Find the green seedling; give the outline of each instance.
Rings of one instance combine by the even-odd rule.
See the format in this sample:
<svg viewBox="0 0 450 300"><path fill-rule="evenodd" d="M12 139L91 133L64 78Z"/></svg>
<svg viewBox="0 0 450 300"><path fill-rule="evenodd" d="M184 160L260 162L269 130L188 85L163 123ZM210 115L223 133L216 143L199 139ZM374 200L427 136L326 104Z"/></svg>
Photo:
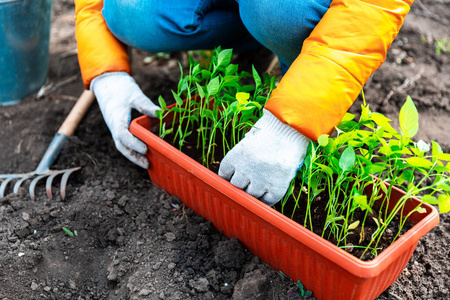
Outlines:
<svg viewBox="0 0 450 300"><path fill-rule="evenodd" d="M299 279L297 282L297 286L299 290L299 293L295 292L292 292L288 293L288 296L296 296L300 295L301 297L305 299L311 297L312 295L312 291L307 290L301 282ZM288 276L281 271L279 271L280 274L287 278L289 278Z"/></svg>
<svg viewBox="0 0 450 300"><path fill-rule="evenodd" d="M299 207L298 200L302 191L307 200L304 201L306 215L303 225L312 230L311 206L319 195L325 194L329 199L326 208L326 220L321 236L336 239L338 247L347 248L347 238L357 228L361 229L360 244L353 247L362 248L371 252L376 256L378 252L381 239L396 215L400 215L400 227L393 240L397 239L409 216L414 212L423 212L420 206L404 217L401 213L407 200L413 196L418 197L427 203L438 205L441 213L450 212L450 154L444 153L438 143L434 141L429 145L423 141L415 142L411 139L418 133L418 112L412 100L409 96L400 111L399 117L400 131L395 130L390 124L390 120L381 114L372 112L364 102L359 120L353 115L347 114L337 128L335 138L325 135L320 137L317 143L311 143L308 155L305 160L304 166L298 173L292 185L298 184L299 188L289 188L290 194L293 190L300 191L292 197L296 203L295 208ZM401 189L406 193L392 209L388 209L391 191L394 186ZM364 236L364 229L368 220L374 221L378 227L371 237ZM378 216L373 216L375 201L382 201ZM355 211L361 211L364 215L363 220L354 220ZM367 185L373 185L373 192L370 197L364 193ZM385 196L381 199L378 191L383 191ZM376 181L373 175L381 179ZM363 242L368 238L369 242Z"/></svg>
<svg viewBox="0 0 450 300"><path fill-rule="evenodd" d="M64 227L62 227L63 231L69 236L71 237L76 236L77 236L77 231L75 231L73 232L68 229Z"/></svg>
<svg viewBox="0 0 450 300"><path fill-rule="evenodd" d="M301 282L299 279L297 282L297 285L299 289L301 297L306 299L307 298L311 297L312 295L312 291L307 290Z"/></svg>
<svg viewBox="0 0 450 300"><path fill-rule="evenodd" d="M449 53L450 49L450 41L448 41L444 38L435 41L435 50L437 55L445 54Z"/></svg>
<svg viewBox="0 0 450 300"><path fill-rule="evenodd" d="M239 72L238 65L231 63L232 55L232 50L217 48L211 58L210 63L206 68L189 56L189 67L186 76L180 63L181 75L177 90L172 92L176 105L171 108L167 107L165 100L160 95L159 102L161 109L156 115L160 120L159 136L163 138L168 135L172 135L172 144L178 146L180 151L185 144L186 138L198 131L196 147L202 151L202 163L206 166L216 162L215 156L217 148L221 145L220 152L224 155L242 139L245 134L262 115L262 108L268 99L275 86L275 78L265 74L262 79L253 67L252 74L243 71ZM162 121L170 114L172 121L168 124ZM246 84L249 80L253 79L253 84Z"/></svg>

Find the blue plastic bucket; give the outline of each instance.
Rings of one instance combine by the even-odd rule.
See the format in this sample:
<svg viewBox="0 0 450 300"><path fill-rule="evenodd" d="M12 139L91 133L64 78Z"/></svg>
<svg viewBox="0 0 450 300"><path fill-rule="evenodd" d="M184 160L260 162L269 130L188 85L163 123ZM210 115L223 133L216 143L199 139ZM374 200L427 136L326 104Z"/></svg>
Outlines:
<svg viewBox="0 0 450 300"><path fill-rule="evenodd" d="M52 0L0 0L0 105L10 105L18 103L22 99L40 89L47 80L49 52L49 44L51 17L51 12Z"/></svg>

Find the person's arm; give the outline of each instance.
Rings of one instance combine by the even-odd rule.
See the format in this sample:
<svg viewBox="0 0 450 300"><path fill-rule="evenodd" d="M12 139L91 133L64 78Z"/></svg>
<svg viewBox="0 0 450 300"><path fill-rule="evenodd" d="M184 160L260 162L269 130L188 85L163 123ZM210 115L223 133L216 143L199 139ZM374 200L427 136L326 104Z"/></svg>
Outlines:
<svg viewBox="0 0 450 300"><path fill-rule="evenodd" d="M147 146L128 131L131 115L131 110L135 109L142 113L151 117L156 117L155 110L161 109L145 96L130 74L130 66L126 48L109 30L101 12L103 5L103 0L75 0L76 12L76 35L78 50L78 57L84 85L87 89L91 89L95 95L104 119L112 135L117 149L132 162L144 168L148 168L148 161L146 157Z"/></svg>
<svg viewBox="0 0 450 300"><path fill-rule="evenodd" d="M303 45L301 53L288 70L266 104L264 115L242 141L227 153L220 165L219 175L267 204L272 205L281 200L298 168L302 165L310 139L315 140L321 135L331 133L339 123L360 92L362 87L374 71L384 62L388 48L400 29L412 1L390 0L382 1L334 0L327 12Z"/></svg>
<svg viewBox="0 0 450 300"><path fill-rule="evenodd" d="M84 85L88 90L92 80L99 75L109 72L125 72L130 73L129 59L127 53L126 46L116 39L113 34L109 30L101 12L103 5L103 0L75 0L76 37L78 48L78 57Z"/></svg>
<svg viewBox="0 0 450 300"><path fill-rule="evenodd" d="M385 61L386 53L401 27L413 1L405 0L386 0L382 1L368 0L334 0L329 9L309 37L305 40L301 53L291 66L273 93L265 108L274 114L280 121L289 125L310 139L315 140L321 135L331 133L341 120L358 95L371 74Z"/></svg>

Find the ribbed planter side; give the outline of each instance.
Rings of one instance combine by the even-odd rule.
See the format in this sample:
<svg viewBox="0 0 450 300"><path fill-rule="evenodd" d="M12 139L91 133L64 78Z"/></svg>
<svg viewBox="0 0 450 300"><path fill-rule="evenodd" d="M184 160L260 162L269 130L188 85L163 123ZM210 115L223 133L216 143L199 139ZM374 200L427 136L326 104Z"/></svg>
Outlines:
<svg viewBox="0 0 450 300"><path fill-rule="evenodd" d="M231 184L160 139L149 131L150 121L146 116L133 121L129 130L148 145L149 150L147 155L150 165L148 171L153 183L181 199L185 205L208 220L220 231L228 237L237 237L244 246L274 269L281 271L295 281L300 280L308 290L312 290L315 297L319 299L374 299L396 280L409 260L420 238L438 223L439 218L436 209L428 205L422 205L428 213L414 215L413 220L418 223L412 229L370 262L361 261L279 213Z"/></svg>

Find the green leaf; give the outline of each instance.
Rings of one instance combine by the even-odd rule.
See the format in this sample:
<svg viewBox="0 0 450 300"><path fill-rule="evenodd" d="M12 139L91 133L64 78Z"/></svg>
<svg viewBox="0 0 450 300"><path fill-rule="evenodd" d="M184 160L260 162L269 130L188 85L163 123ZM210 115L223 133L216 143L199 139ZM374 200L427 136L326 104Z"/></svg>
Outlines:
<svg viewBox="0 0 450 300"><path fill-rule="evenodd" d="M166 104L166 103L161 95L158 97L159 106L163 109L161 110L165 110L167 105Z"/></svg>
<svg viewBox="0 0 450 300"><path fill-rule="evenodd" d="M347 122L353 120L356 116L353 114L346 112L344 116L341 121L342 122Z"/></svg>
<svg viewBox="0 0 450 300"><path fill-rule="evenodd" d="M232 55L232 49L224 49L226 50L222 50L218 55L218 67L222 67L227 65L230 63Z"/></svg>
<svg viewBox="0 0 450 300"><path fill-rule="evenodd" d="M225 86L232 86L236 83L238 82L239 78L238 76L232 75L227 75L223 78L222 83Z"/></svg>
<svg viewBox="0 0 450 300"><path fill-rule="evenodd" d="M259 75L254 66L253 64L252 67L252 71L253 79L254 79L256 86L256 90L261 84L261 79Z"/></svg>
<svg viewBox="0 0 450 300"><path fill-rule="evenodd" d="M435 155L442 153L443 153L441 146L436 142L434 141L431 142L432 146L432 156L433 158L432 157L433 164L436 160Z"/></svg>
<svg viewBox="0 0 450 300"><path fill-rule="evenodd" d="M354 208L355 209L359 207L363 212L366 208L367 209L372 213L372 210L370 206L368 205L367 200L367 196L365 195L360 195L358 196L354 196L353 199L353 205L352 205Z"/></svg>
<svg viewBox="0 0 450 300"><path fill-rule="evenodd" d="M239 102L245 101L249 99L250 98L250 94L248 93L243 92L239 92L237 93L236 94L236 98L238 101Z"/></svg>
<svg viewBox="0 0 450 300"><path fill-rule="evenodd" d="M172 93L176 102L176 103L178 106L182 106L183 105L183 101L179 95L172 90Z"/></svg>
<svg viewBox="0 0 450 300"><path fill-rule="evenodd" d="M238 65L236 64L229 64L226 68L225 70L225 74L228 75L235 74L238 70Z"/></svg>
<svg viewBox="0 0 450 300"><path fill-rule="evenodd" d="M299 279L297 283L298 285L298 287L300 291L302 297L306 296L305 295L305 289L303 285Z"/></svg>
<svg viewBox="0 0 450 300"><path fill-rule="evenodd" d="M219 77L215 77L208 83L207 87L207 91L210 96L214 96L215 95L219 92L220 84Z"/></svg>
<svg viewBox="0 0 450 300"><path fill-rule="evenodd" d="M334 139L328 139L328 142L325 148L325 151L330 154L335 152L336 150L336 143Z"/></svg>
<svg viewBox="0 0 450 300"><path fill-rule="evenodd" d="M255 101L252 101L247 104L253 106L254 106L258 109L261 110L262 108L261 104Z"/></svg>
<svg viewBox="0 0 450 300"><path fill-rule="evenodd" d="M328 135L326 134L319 136L318 141L319 145L324 147L325 146L328 144Z"/></svg>
<svg viewBox="0 0 450 300"><path fill-rule="evenodd" d="M202 80L209 80L211 76L211 72L207 70L203 70L201 71L202 75Z"/></svg>
<svg viewBox="0 0 450 300"><path fill-rule="evenodd" d="M64 227L62 228L65 233L71 237L75 236L74 235L70 230Z"/></svg>
<svg viewBox="0 0 450 300"><path fill-rule="evenodd" d="M450 192L450 185L449 185L445 183L440 183L439 185L438 183L438 188L447 192Z"/></svg>
<svg viewBox="0 0 450 300"><path fill-rule="evenodd" d="M419 190L418 189L416 185L415 186L413 182L410 182L408 185L407 190L408 188L408 192L409 192L413 195L417 194Z"/></svg>
<svg viewBox="0 0 450 300"><path fill-rule="evenodd" d="M255 90L255 87L252 85L245 85L241 87L241 92L250 92Z"/></svg>
<svg viewBox="0 0 450 300"><path fill-rule="evenodd" d="M445 161L450 161L450 154L444 153L438 153L432 156L434 157L434 158Z"/></svg>
<svg viewBox="0 0 450 300"><path fill-rule="evenodd" d="M421 151L420 152L424 153L429 151L430 149L430 144L427 143L422 140L418 140L420 141L416 144L417 148Z"/></svg>
<svg viewBox="0 0 450 300"><path fill-rule="evenodd" d="M414 137L417 134L419 126L418 119L419 118L417 109L412 100L410 96L408 96L406 101L402 107L400 111L399 118L400 127L402 135L402 137L406 139Z"/></svg>
<svg viewBox="0 0 450 300"><path fill-rule="evenodd" d="M355 163L356 156L355 155L354 149L352 146L348 146L343 152L339 161L339 166L342 170L343 172L347 172L351 170L353 167Z"/></svg>
<svg viewBox="0 0 450 300"><path fill-rule="evenodd" d="M376 174L381 173L385 171L387 167L385 164L379 163L375 163L373 164L368 166L364 169L370 174Z"/></svg>
<svg viewBox="0 0 450 300"><path fill-rule="evenodd" d="M354 222L349 225L348 226L348 230L352 230L356 228L357 228L360 223L360 221L358 220Z"/></svg>
<svg viewBox="0 0 450 300"><path fill-rule="evenodd" d="M332 169L329 167L325 165L318 163L315 164L322 169L329 177L332 177L334 173Z"/></svg>
<svg viewBox="0 0 450 300"><path fill-rule="evenodd" d="M413 181L414 177L413 171L410 169L405 169L402 173L399 178L405 181L409 182Z"/></svg>
<svg viewBox="0 0 450 300"><path fill-rule="evenodd" d="M439 204L438 202L440 213L443 214L441 213L446 213L450 211L450 196L446 194L441 194L438 198Z"/></svg>
<svg viewBox="0 0 450 300"><path fill-rule="evenodd" d="M433 156L437 154L443 153L441 146L436 142L434 141L432 141L432 154Z"/></svg>
<svg viewBox="0 0 450 300"><path fill-rule="evenodd" d="M424 158L420 157L412 157L407 159L406 160L406 161L410 166L418 168L431 168L433 165L434 164L430 161Z"/></svg>
<svg viewBox="0 0 450 300"><path fill-rule="evenodd" d="M205 95L202 85L201 87L197 82L195 82L197 89L197 91L201 99L202 99L206 96Z"/></svg>
<svg viewBox="0 0 450 300"><path fill-rule="evenodd" d="M379 126L389 133L394 135L398 135L398 132L391 126L389 122L391 121L390 119L379 113L372 113L370 116L371 119Z"/></svg>
<svg viewBox="0 0 450 300"><path fill-rule="evenodd" d="M426 195L424 195L419 197L423 202L434 205L438 204L438 199L435 197L428 194Z"/></svg>
<svg viewBox="0 0 450 300"><path fill-rule="evenodd" d="M326 223L327 225L325 226L328 226L328 224L334 223L338 221L346 219L345 218L345 217L341 215L340 216L336 216L328 215L327 218Z"/></svg>
<svg viewBox="0 0 450 300"><path fill-rule="evenodd" d="M192 71L193 76L197 75L200 71L201 72L200 66L198 62L197 62L194 67Z"/></svg>

